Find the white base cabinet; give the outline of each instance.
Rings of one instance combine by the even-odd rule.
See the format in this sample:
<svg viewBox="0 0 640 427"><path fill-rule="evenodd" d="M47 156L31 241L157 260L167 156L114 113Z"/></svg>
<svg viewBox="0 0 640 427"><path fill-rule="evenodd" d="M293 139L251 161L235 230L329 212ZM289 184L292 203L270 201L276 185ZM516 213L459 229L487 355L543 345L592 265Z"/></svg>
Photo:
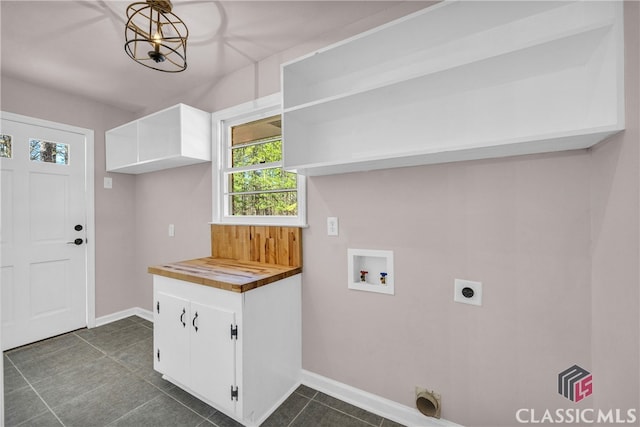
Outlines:
<svg viewBox="0 0 640 427"><path fill-rule="evenodd" d="M242 293L228 291L161 276L154 275L154 369L163 374L164 378L175 384L246 426L257 426L266 419L300 382L301 364L301 320L300 315L301 293L301 276L297 275Z"/></svg>

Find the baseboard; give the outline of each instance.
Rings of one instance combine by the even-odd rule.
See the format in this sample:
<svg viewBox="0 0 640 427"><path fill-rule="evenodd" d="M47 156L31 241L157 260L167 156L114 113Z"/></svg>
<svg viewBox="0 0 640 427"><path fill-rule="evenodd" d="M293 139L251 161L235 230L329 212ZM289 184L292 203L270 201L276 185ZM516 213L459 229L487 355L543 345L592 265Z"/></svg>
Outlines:
<svg viewBox="0 0 640 427"><path fill-rule="evenodd" d="M154 320L152 311L136 307L135 309L136 313L135 314L140 317L151 322L155 321Z"/></svg>
<svg viewBox="0 0 640 427"><path fill-rule="evenodd" d="M124 310L100 317L95 319L95 327L100 326L119 320L135 315L147 320L153 322L153 315L152 311L151 311L137 307L135 307Z"/></svg>
<svg viewBox="0 0 640 427"><path fill-rule="evenodd" d="M393 421L412 427L438 427L442 426L451 427L461 427L460 425L444 419L439 419L427 417L415 409L331 379L303 369L301 375L301 383L336 398L376 414Z"/></svg>

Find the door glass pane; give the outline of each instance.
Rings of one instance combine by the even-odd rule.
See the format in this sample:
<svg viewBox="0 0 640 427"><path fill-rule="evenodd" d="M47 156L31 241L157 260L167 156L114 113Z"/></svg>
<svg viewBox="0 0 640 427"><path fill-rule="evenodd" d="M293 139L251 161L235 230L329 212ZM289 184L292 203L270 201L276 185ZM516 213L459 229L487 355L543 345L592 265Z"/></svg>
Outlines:
<svg viewBox="0 0 640 427"><path fill-rule="evenodd" d="M30 160L38 162L61 164L69 164L69 144L51 142L29 138L30 148Z"/></svg>
<svg viewBox="0 0 640 427"><path fill-rule="evenodd" d="M9 135L0 134L0 157L8 158L12 158L12 137L13 136Z"/></svg>

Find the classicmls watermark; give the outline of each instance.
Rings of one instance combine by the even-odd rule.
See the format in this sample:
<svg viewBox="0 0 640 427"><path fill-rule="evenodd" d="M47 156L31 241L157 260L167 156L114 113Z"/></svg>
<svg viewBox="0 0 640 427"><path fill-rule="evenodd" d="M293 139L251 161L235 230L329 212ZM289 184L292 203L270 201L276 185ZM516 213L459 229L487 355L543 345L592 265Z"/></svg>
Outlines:
<svg viewBox="0 0 640 427"><path fill-rule="evenodd" d="M638 419L635 408L625 409L616 408L612 409L574 408L564 408L537 410L530 408L521 408L516 411L515 418L520 424L579 424L579 425L600 423L619 424L634 424ZM570 401L576 403L590 396L593 392L593 377L591 373L577 365L573 365L559 373L557 378L558 384L558 393Z"/></svg>
<svg viewBox="0 0 640 427"><path fill-rule="evenodd" d="M588 408L583 409L569 408L560 408L553 410L546 409L543 411L537 411L531 408L521 408L516 411L515 417L519 424L541 424L545 423L554 424L576 424L580 425L591 424L599 424L606 423L611 424L615 423L620 424L635 424L637 420L636 410L635 408L623 410L618 408L605 410Z"/></svg>
<svg viewBox="0 0 640 427"><path fill-rule="evenodd" d="M587 371L577 365L573 365L573 366L560 373L558 376L558 393L570 400L574 402L578 402L591 395L593 391L592 382L592 375Z"/></svg>

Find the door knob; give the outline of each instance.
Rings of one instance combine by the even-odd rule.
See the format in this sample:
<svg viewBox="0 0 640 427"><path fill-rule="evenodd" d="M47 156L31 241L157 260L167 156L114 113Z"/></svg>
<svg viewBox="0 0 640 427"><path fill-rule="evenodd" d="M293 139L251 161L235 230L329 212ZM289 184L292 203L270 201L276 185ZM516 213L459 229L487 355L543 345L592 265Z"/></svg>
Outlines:
<svg viewBox="0 0 640 427"><path fill-rule="evenodd" d="M84 241L82 238L77 238L73 241L69 242L66 243L69 244L82 245Z"/></svg>
<svg viewBox="0 0 640 427"><path fill-rule="evenodd" d="M77 231L81 231L83 228L83 226L79 224L75 225L74 229Z"/></svg>

